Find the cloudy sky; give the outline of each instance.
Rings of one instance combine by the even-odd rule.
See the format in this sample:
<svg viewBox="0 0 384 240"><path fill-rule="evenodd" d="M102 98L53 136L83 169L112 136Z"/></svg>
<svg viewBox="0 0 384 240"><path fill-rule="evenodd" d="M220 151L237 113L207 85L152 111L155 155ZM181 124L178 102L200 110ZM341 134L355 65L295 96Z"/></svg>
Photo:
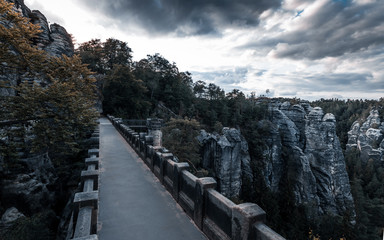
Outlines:
<svg viewBox="0 0 384 240"><path fill-rule="evenodd" d="M257 95L264 94L269 89L269 96L294 97L311 100L322 98L360 98L377 99L384 96L384 4L382 0L215 0L24 0L29 9L39 9L51 23L58 23L66 28L69 33L73 34L78 43L84 42L94 38L106 39L111 37L127 42L134 52L134 60L145 58L147 54L159 53L171 62L175 62L181 71L191 71L194 81L201 80L208 82L213 82L228 91L237 88L248 94L255 91Z"/></svg>

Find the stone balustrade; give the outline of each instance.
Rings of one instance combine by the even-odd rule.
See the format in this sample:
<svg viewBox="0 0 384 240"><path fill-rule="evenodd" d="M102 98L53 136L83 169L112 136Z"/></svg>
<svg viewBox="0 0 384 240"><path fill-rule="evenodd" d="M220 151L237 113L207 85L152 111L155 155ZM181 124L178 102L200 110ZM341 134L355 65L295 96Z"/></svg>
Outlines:
<svg viewBox="0 0 384 240"><path fill-rule="evenodd" d="M75 194L73 202L73 209L72 218L68 228L68 234L67 239L80 240L98 240L97 231L98 201L99 197L98 191L99 185L99 129L95 129L90 139L91 149L88 150L88 158L85 159L86 170L81 172L81 181L80 188L82 191Z"/></svg>
<svg viewBox="0 0 384 240"><path fill-rule="evenodd" d="M136 152L178 203L193 220L200 230L204 232L209 239L220 240L228 239L239 240L283 240L285 239L269 228L265 223L266 213L257 204L251 203L236 204L215 190L217 184L215 180L210 177L198 178L189 172L189 167L188 163L178 163L173 160L173 154L163 147L153 146L153 140L144 133L137 133L129 127L123 123L122 119L116 118L112 116L107 116L115 127Z"/></svg>

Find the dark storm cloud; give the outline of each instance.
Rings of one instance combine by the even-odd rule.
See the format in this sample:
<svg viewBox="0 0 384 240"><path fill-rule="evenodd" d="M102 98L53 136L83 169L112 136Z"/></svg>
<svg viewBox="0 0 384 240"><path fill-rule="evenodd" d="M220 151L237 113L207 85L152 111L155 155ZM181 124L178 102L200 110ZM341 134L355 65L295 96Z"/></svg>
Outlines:
<svg viewBox="0 0 384 240"><path fill-rule="evenodd" d="M276 8L280 6L280 0L239 0L235 1L229 0L100 0L96 2L92 0L85 0L81 2L90 8L117 20L122 24L137 24L147 31L151 33L163 34L174 33L178 35L196 35L215 34L219 33L221 28L229 26L239 27L250 26L256 26L259 22L259 15L264 11L271 8Z"/></svg>
<svg viewBox="0 0 384 240"><path fill-rule="evenodd" d="M364 51L373 46L382 46L384 43L383 31L384 33L384 5L380 0L375 3L360 5L350 1L329 1L318 8L315 13L305 17L300 24L301 28L282 34L277 38L269 40L274 43L278 42L272 52L275 57L280 58L305 59L319 59L327 57L337 57L349 53Z"/></svg>

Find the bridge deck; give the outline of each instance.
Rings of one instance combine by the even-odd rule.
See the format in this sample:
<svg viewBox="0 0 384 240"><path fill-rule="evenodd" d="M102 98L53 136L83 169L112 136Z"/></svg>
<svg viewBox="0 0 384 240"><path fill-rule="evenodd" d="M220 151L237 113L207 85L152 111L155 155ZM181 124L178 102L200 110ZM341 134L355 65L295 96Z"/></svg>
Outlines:
<svg viewBox="0 0 384 240"><path fill-rule="evenodd" d="M101 165L100 169L99 208L99 239L104 240L130 240L141 239L139 240L163 239L172 240L207 239L198 229L179 206L129 145L124 140L107 119L103 118L100 121L100 153Z"/></svg>

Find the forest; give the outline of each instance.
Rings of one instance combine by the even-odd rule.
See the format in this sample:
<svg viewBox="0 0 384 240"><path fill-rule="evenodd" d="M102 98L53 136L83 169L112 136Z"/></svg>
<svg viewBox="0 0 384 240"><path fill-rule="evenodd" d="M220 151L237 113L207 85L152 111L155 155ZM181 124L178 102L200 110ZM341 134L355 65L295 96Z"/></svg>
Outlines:
<svg viewBox="0 0 384 240"><path fill-rule="evenodd" d="M265 97L263 93L247 95L236 88L226 93L220 86L197 79L188 72L179 71L178 66L157 53L133 62L133 52L126 42L111 38L104 41L95 39L79 44L73 57L50 57L33 45L33 40L40 32L39 28L16 15L6 15L10 7L1 2L1 21L12 21L14 27L6 28L1 25L1 35L0 62L2 62L1 75L11 72L27 73L24 79L39 79L40 83L31 87L29 81L19 81L16 87L2 80L0 88L11 88L17 93L13 96L2 96L0 116L1 122L1 146L2 177L8 177L9 172L20 172L23 167L17 160L21 148L29 155L48 152L58 172L60 183L58 189L64 199L69 198L69 193L75 189L76 178L86 146L86 139L98 116L95 105L104 113L127 119L144 119L150 117L163 118L167 122L164 128L164 145L177 155L180 161L187 161L197 170L201 170L199 144L195 138L201 129L219 133L224 126L239 129L248 142L252 169L256 176L253 186L245 184L239 199L232 199L237 202L256 202L267 212L267 224L277 232L288 239L381 239L382 229L384 225L384 169L382 164L373 161L363 164L357 151L349 151L344 154L356 211L356 217L347 212L342 216L325 215L315 221L306 217L306 206L296 206L288 177L283 191L276 193L269 190L262 177L258 159L262 158L270 127L264 120L270 117L268 105L271 101L298 103L302 99L273 99ZM384 119L384 98L376 100L353 100L323 99L309 103L314 107L319 105L324 111L335 114L337 125L337 134L344 151L348 140L348 132L355 121L363 121L373 108L379 110L381 119ZM39 239L42 234L53 240L58 223L56 216L60 214L66 202L60 201L51 211L34 214L18 222L9 232L3 233L10 239L17 239L16 232L30 237L24 239ZM175 137L171 134L173 128L181 129L181 134ZM180 136L185 144L180 144ZM1 213L5 210L0 204ZM24 143L19 139L27 139Z"/></svg>

